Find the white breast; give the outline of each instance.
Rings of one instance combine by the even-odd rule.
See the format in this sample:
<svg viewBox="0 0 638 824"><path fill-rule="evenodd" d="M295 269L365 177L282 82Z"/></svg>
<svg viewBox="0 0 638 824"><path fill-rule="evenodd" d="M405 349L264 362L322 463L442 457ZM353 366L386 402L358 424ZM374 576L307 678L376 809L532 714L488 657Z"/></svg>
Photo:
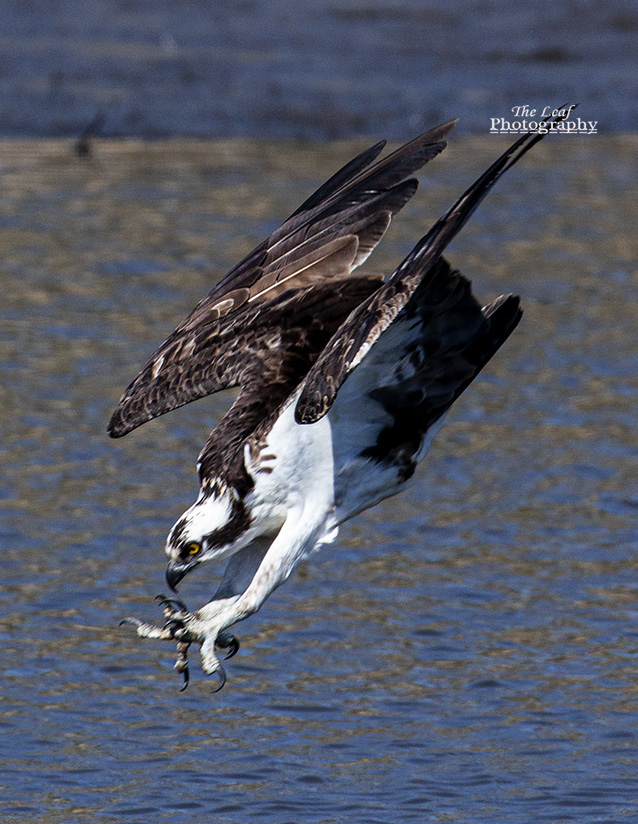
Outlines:
<svg viewBox="0 0 638 824"><path fill-rule="evenodd" d="M269 517L273 509L280 513L301 512L310 522L325 524L321 541L334 529L334 490L335 468L330 420L326 417L312 425L298 425L294 419L296 395L286 406L272 428L259 452L253 457L247 448L245 456L247 466L255 481L255 488L251 496L251 505L257 517Z"/></svg>

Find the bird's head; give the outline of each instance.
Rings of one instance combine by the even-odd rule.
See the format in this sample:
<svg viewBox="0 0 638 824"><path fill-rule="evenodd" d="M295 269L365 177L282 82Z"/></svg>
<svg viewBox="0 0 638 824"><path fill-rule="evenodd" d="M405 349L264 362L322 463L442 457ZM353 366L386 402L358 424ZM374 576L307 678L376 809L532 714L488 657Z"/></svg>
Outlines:
<svg viewBox="0 0 638 824"><path fill-rule="evenodd" d="M251 522L250 514L243 500L225 490L206 495L202 494L174 525L168 536L166 550L169 559L166 574L167 583L173 590L186 574L205 561L224 558L245 545Z"/></svg>

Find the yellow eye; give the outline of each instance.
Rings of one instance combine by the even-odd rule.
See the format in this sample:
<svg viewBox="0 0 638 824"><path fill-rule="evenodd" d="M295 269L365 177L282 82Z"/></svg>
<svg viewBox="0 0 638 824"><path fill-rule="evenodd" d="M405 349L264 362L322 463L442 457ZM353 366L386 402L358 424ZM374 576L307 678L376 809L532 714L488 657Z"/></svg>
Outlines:
<svg viewBox="0 0 638 824"><path fill-rule="evenodd" d="M187 553L192 556L198 554L201 550L201 544L197 542L192 542L186 545L186 549Z"/></svg>

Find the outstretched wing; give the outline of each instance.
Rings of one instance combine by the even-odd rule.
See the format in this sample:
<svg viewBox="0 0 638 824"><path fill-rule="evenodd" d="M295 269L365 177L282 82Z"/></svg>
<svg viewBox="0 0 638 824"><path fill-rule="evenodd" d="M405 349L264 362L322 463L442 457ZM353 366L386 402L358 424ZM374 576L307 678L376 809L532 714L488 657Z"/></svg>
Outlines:
<svg viewBox="0 0 638 824"><path fill-rule="evenodd" d="M307 424L317 421L330 409L343 383L408 303L422 283L436 276L440 269L442 252L466 222L497 180L545 135L546 131L528 133L518 140L481 175L454 204L449 210L417 244L384 285L354 310L319 356L307 376L295 410L295 417L298 423Z"/></svg>
<svg viewBox="0 0 638 824"><path fill-rule="evenodd" d="M245 383L259 361L259 352L268 346L269 335L277 334L284 319L276 300L292 290L298 292L340 282L368 257L383 235L393 215L401 209L416 190L418 181L406 178L445 148L444 138L456 121L451 121L427 132L371 166L385 143L379 143L350 162L319 189L268 238L219 282L150 358L122 396L107 428L111 436L120 437L143 423L191 401L221 389ZM305 348L306 372L321 350ZM369 279L364 290L362 283L349 295L371 295ZM342 322L354 307L349 299L343 302ZM334 317L338 308L331 303L327 313ZM283 345L278 350L280 358L287 357ZM295 305L289 305L286 311L295 311ZM277 353L270 347L271 358Z"/></svg>

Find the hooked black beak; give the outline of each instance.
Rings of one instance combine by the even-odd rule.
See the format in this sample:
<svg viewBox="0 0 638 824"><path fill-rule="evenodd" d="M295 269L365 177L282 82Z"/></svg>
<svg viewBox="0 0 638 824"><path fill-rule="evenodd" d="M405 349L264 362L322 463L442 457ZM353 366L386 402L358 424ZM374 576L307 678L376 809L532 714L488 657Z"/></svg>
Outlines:
<svg viewBox="0 0 638 824"><path fill-rule="evenodd" d="M177 592L177 585L187 573L195 567L199 565L199 561L194 561L186 564L173 562L172 561L168 563L166 571L166 580L168 585L172 591Z"/></svg>

